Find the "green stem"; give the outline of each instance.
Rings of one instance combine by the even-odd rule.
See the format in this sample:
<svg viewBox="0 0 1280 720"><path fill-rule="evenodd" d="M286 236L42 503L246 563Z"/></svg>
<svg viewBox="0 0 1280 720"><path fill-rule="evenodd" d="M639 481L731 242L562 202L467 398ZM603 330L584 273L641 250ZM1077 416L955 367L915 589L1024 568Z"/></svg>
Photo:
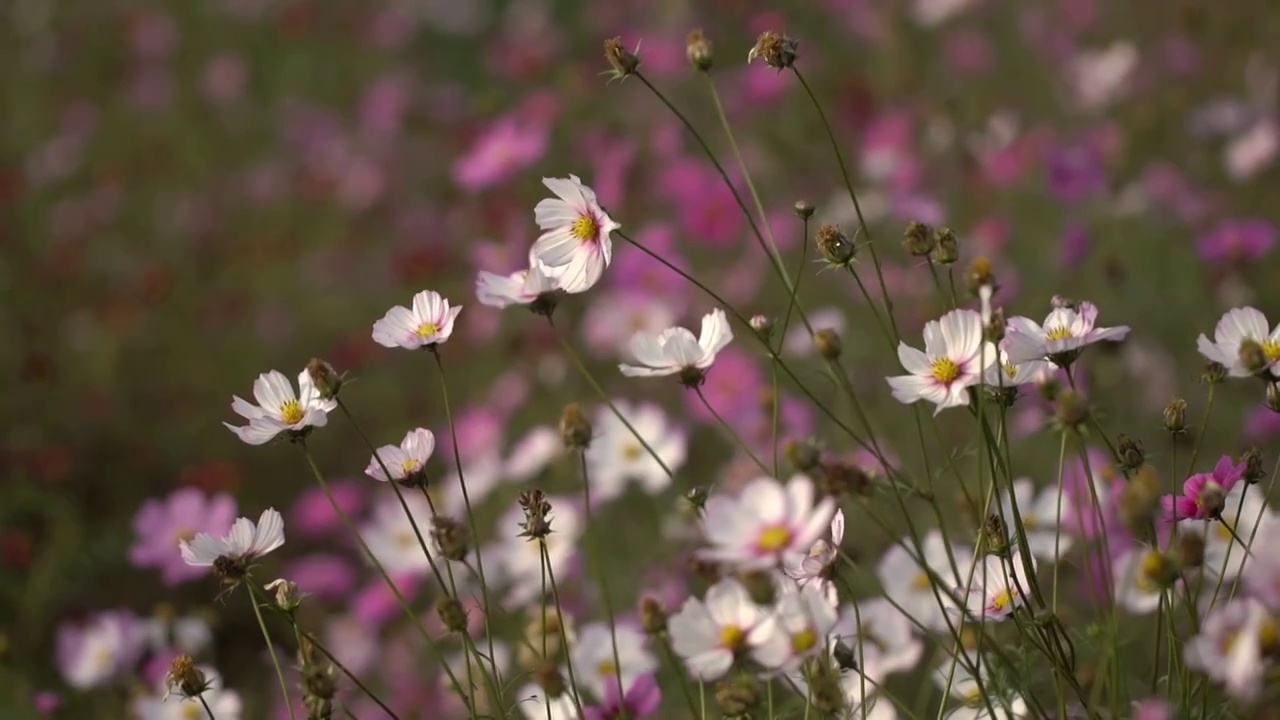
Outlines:
<svg viewBox="0 0 1280 720"><path fill-rule="evenodd" d="M198 700L208 716L209 720L216 720L216 718L202 694L197 695Z"/></svg>
<svg viewBox="0 0 1280 720"><path fill-rule="evenodd" d="M695 393L715 419L724 429L729 435L736 445L741 448L766 477L771 476L769 469L763 463L751 450L742 439L732 426L725 421L708 401L700 388L696 387L694 389Z"/></svg>
<svg viewBox="0 0 1280 720"><path fill-rule="evenodd" d="M257 601L251 590L249 595L254 614L265 641L270 656L275 669L284 700L291 719L296 717L293 709L291 700L284 674L272 640L267 628ZM246 582L252 582L251 579L246 578Z"/></svg>
<svg viewBox="0 0 1280 720"><path fill-rule="evenodd" d="M594 551L588 551L589 562L598 583L609 627L615 671L614 676L617 684L618 696L620 700L626 695L622 683L622 668L617 641L615 615L609 590L606 573L594 557ZM578 452L583 479L583 489L587 529L590 533L593 523L593 513L591 500L589 472L585 449ZM583 542L584 548L594 548L593 543Z"/></svg>

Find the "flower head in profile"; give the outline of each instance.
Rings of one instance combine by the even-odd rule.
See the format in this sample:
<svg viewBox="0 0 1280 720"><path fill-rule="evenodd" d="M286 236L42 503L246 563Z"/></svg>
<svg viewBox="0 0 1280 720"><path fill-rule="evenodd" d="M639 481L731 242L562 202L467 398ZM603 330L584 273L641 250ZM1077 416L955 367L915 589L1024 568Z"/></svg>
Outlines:
<svg viewBox="0 0 1280 720"><path fill-rule="evenodd" d="M811 479L803 475L795 475L784 485L773 478L763 477L750 482L737 497L715 496L707 500L703 525L710 547L700 550L701 557L742 570L776 568L788 554L808 551L814 542L825 533L835 512L834 500L826 498L815 504L815 489Z"/></svg>
<svg viewBox="0 0 1280 720"><path fill-rule="evenodd" d="M796 668L804 659L825 652L826 640L837 620L837 611L817 588L809 586L796 592L782 594L773 612L750 633L749 640L753 659L765 668L785 672Z"/></svg>
<svg viewBox="0 0 1280 720"><path fill-rule="evenodd" d="M1198 350L1205 358L1223 365L1231 377L1246 377L1256 374L1261 370L1267 372L1273 377L1280 376L1280 326L1272 329L1263 313L1252 307L1234 308L1224 314L1215 327L1213 342L1202 334L1198 339Z"/></svg>
<svg viewBox="0 0 1280 720"><path fill-rule="evenodd" d="M1160 500L1165 521L1176 522L1189 519L1200 520L1218 519L1224 510L1226 496L1243 475L1246 466L1243 462L1235 463L1231 457L1223 455L1211 473L1199 473L1192 476L1185 481L1181 495L1167 495Z"/></svg>
<svg viewBox="0 0 1280 720"><path fill-rule="evenodd" d="M452 333L455 321L463 306L451 306L447 299L435 291L425 290L414 296L411 308L396 306L387 311L384 317L374 323L372 335L374 341L387 348L419 349L425 347L433 347L447 341Z"/></svg>
<svg viewBox="0 0 1280 720"><path fill-rule="evenodd" d="M399 446L387 445L380 447L371 459L365 471L366 475L381 481L393 480L405 486L426 486L425 464L435 450L435 439L432 431L422 428L418 428L407 433Z"/></svg>
<svg viewBox="0 0 1280 720"><path fill-rule="evenodd" d="M836 510L831 523L829 537L820 537L812 543L807 552L791 554L783 558L783 572L801 587L811 584L816 584L830 597L835 597L835 588L831 578L831 574L844 536L845 520L843 510Z"/></svg>
<svg viewBox="0 0 1280 720"><path fill-rule="evenodd" d="M558 280L561 289L568 293L580 293L595 285L611 261L612 251L611 232L621 227L608 216L598 202L594 191L582 184L577 176L571 174L568 178L543 178L543 184L557 196L541 200L535 208L535 219L543 232L530 251L532 259L545 265Z"/></svg>
<svg viewBox="0 0 1280 720"><path fill-rule="evenodd" d="M1128 334L1129 326L1101 327L1096 326L1097 308L1090 302L1060 302L1048 315L1042 325L1022 316L1009 318L1006 349L1009 360L1014 363L1022 363L1032 360L1047 359L1062 367L1068 366L1084 347L1098 342L1123 340Z"/></svg>
<svg viewBox="0 0 1280 720"><path fill-rule="evenodd" d="M262 445L284 432L291 439L303 438L314 427L321 427L327 424L327 414L337 407L336 400L322 398L308 370L301 371L298 378L298 393L282 373L273 370L258 377L253 386L254 397L258 404L254 405L237 396L233 396L232 410L250 422L244 426L224 425L245 442L252 445Z"/></svg>
<svg viewBox="0 0 1280 720"><path fill-rule="evenodd" d="M211 567L226 580L237 581L244 576L253 561L282 546L285 540L282 515L272 507L262 513L257 524L246 518L238 518L224 537L218 538L205 533L198 533L189 541L184 540L179 543L180 555L187 564L200 567Z"/></svg>
<svg viewBox="0 0 1280 720"><path fill-rule="evenodd" d="M697 387L705 378L706 371L713 363L717 354L727 346L734 336L723 310L717 308L703 317L699 336L695 338L691 331L682 327L672 327L655 334L643 331L635 333L630 342L630 349L638 364L620 364L619 368L624 375L632 377L649 377L679 374L682 383L689 387Z"/></svg>
<svg viewBox="0 0 1280 720"><path fill-rule="evenodd" d="M1265 660L1280 651L1280 628L1273 613L1257 600L1252 598L1240 598L1210 612L1202 622L1199 634L1186 643L1184 657L1188 667L1202 671L1212 679L1223 684L1233 697L1244 702L1256 700L1261 689L1263 677L1271 664Z"/></svg>
<svg viewBox="0 0 1280 720"><path fill-rule="evenodd" d="M637 677L628 684L623 695L619 697L618 683L606 683L604 702L600 705L583 707L583 720L610 720L637 719L650 714L656 710L661 703L662 695L653 673L645 673Z"/></svg>
<svg viewBox="0 0 1280 720"><path fill-rule="evenodd" d="M895 399L905 403L913 403L923 399L935 404L938 412L946 408L968 405L967 388L980 382L987 365L996 362L995 347L983 340L984 329L980 314L974 310L958 309L948 313L939 320L928 322L923 330L926 351L922 352L903 343L898 344L898 357L903 366L910 374L887 378Z"/></svg>
<svg viewBox="0 0 1280 720"><path fill-rule="evenodd" d="M223 493L210 497L198 488L185 487L177 489L165 499L147 499L132 520L136 539L129 551L130 562L137 567L152 567L161 570L161 580L167 585L175 585L183 581L201 577L203 570L186 564L174 550L182 540L189 540L198 532L222 533L230 528L236 516L236 503L231 495Z"/></svg>
<svg viewBox="0 0 1280 720"><path fill-rule="evenodd" d="M559 281L545 265L535 259L529 268L519 270L509 275L500 275L483 271L478 274L476 282L477 297L482 304L501 309L516 305L525 305L538 314L549 314L558 301L560 293Z"/></svg>
<svg viewBox="0 0 1280 720"><path fill-rule="evenodd" d="M703 599L689 597L678 612L669 617L668 625L673 651L683 660L691 676L701 681L714 681L724 676L730 670L736 655L746 649L747 636L765 616L765 610L751 600L749 592L736 580L730 578L721 580L708 589Z"/></svg>

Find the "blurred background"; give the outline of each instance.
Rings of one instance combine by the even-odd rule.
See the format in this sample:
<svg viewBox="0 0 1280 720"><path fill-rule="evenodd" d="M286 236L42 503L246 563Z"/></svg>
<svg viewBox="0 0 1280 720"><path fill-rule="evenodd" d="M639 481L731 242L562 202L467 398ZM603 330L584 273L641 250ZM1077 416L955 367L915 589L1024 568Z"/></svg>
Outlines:
<svg viewBox="0 0 1280 720"><path fill-rule="evenodd" d="M1172 397L1187 397L1197 420L1206 403L1195 339L1227 308L1249 303L1278 318L1276 244L1280 17L1269 0L1130 0L827 0L773 4L744 0L396 0L203 0L199 2L7 0L0 4L0 129L0 364L7 380L0 410L0 705L73 717L111 717L136 686L70 691L55 659L58 633L105 609L124 608L144 619L197 615L213 622L211 659L247 699L246 718L270 715L260 636L242 600L216 605L212 578L166 583L154 567L130 561L140 507L184 487L233 496L240 514L255 518L268 505L284 510L290 539L272 570L323 556L326 580L348 573L313 619L361 617L349 600L372 578L339 530L292 531L310 521L329 529L304 460L288 444L250 448L224 428L232 395L249 396L255 376L274 368L293 378L314 355L355 378L343 396L375 444L395 443L413 426L432 428L441 440L432 473L443 478L452 463L438 381L430 356L383 349L369 339L372 322L428 287L465 306L443 358L465 464L512 455L531 431L554 425L565 402L598 403L541 317L480 306L473 290L478 270L507 273L525 265L543 176L580 175L626 232L721 293L745 314L783 315L786 297L727 188L677 118L636 78L608 83L600 43L615 34L640 54L644 76L691 119L744 190L704 78L687 65L686 34L700 27L715 46L714 81L789 268L804 267L801 296L814 325L842 333L845 364L891 447L913 452L912 416L891 400L881 378L898 372L856 286L845 273L817 273L810 236L820 220L855 234L856 220L818 117L794 76L745 61L758 33L773 28L799 40L800 67L822 102L853 175L875 244L905 337L916 344L921 325L950 307L900 242L908 220L952 227L962 256L950 273L961 293L973 257L992 258L1006 312L1041 318L1055 293L1096 302L1104 325L1131 324L1131 339L1088 364L1087 393L1105 411L1106 425L1168 452L1159 413ZM617 242L615 262L595 290L564 302L556 322L613 396L654 401L687 442L687 459L664 494L631 492L605 509L618 604L630 608L655 572L680 566L677 540L654 542L677 495L695 485L753 474L698 401L673 382L623 380L615 368L631 330L695 324L713 303L658 263ZM839 453L851 450L787 382L774 394L770 366L744 337L716 363L706 397L750 444L769 444L771 402L780 405L781 441L815 435ZM1220 387L1204 457L1274 442L1280 424L1252 383ZM337 417L309 442L320 464L362 513L375 489L361 474L369 454L350 425ZM1014 411L1027 473L1051 481L1058 447L1042 407L1029 399ZM549 454L529 478L500 482L481 514L491 523L529 483L573 491L573 461ZM835 392L801 333L785 344L808 383ZM818 208L807 227L790 210L800 199ZM942 421L943 437L964 444L970 429Z"/></svg>

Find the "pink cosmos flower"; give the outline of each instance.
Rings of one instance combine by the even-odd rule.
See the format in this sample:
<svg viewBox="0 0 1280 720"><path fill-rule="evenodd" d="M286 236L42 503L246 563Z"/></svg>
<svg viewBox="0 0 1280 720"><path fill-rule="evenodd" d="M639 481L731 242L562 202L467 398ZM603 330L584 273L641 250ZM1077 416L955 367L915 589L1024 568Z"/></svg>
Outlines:
<svg viewBox="0 0 1280 720"><path fill-rule="evenodd" d="M1175 522L1188 519L1201 520L1217 519L1222 512L1225 496L1242 476L1246 467L1246 463L1234 463L1230 456L1223 455L1211 473L1199 473L1188 478L1184 483L1182 495L1167 495L1162 498L1163 519L1170 522Z"/></svg>
<svg viewBox="0 0 1280 720"><path fill-rule="evenodd" d="M538 161L546 152L549 131L545 125L533 124L511 117L505 117L498 120L481 134L466 154L456 160L452 168L453 179L459 186L471 192L478 192L505 182L520 171Z"/></svg>
<svg viewBox="0 0 1280 720"><path fill-rule="evenodd" d="M1197 242L1197 249L1201 258L1207 261L1216 263L1238 261L1257 260L1265 256L1277 243L1278 237L1276 227L1268 220L1252 218L1253 219L1228 220L1224 221L1208 233L1200 237Z"/></svg>
<svg viewBox="0 0 1280 720"><path fill-rule="evenodd" d="M571 175L567 178L543 178L543 184L557 196L541 200L535 208L535 218L543 232L532 248L530 254L531 262L540 261L559 279L561 289L568 293L580 293L595 285L612 259L612 246L611 233L622 226L614 222L599 204L593 190L582 183L577 176Z"/></svg>
<svg viewBox="0 0 1280 720"><path fill-rule="evenodd" d="M605 701L601 705L583 707L583 720L614 720L620 718L639 718L650 714L656 710L661 703L662 695L653 673L647 673L636 678L632 681L622 697L618 697L618 683L605 683Z"/></svg>
<svg viewBox="0 0 1280 720"><path fill-rule="evenodd" d="M167 585L173 585L205 575L204 569L187 565L177 551L180 541L192 539L198 531L221 536L227 532L236 518L237 507L234 498L225 493L210 497L197 488L185 487L177 490L164 499L150 499L143 504L133 519L135 541L129 550L130 561L137 567L160 569L162 581Z"/></svg>
<svg viewBox="0 0 1280 720"><path fill-rule="evenodd" d="M1060 366L1065 365L1084 347L1098 342L1123 340L1129 333L1129 326L1101 327L1096 326L1098 310L1092 303L1086 301L1078 303L1078 308L1065 304L1056 305L1042 325L1024 317L1011 317L1008 322L1010 333L1006 336L1008 359L1015 364L1035 359L1048 358Z"/></svg>
<svg viewBox="0 0 1280 720"><path fill-rule="evenodd" d="M895 399L903 403L913 403L923 399L936 405L936 414L946 408L968 405L967 388L980 382L986 366L996 361L995 347L983 341L983 326L979 313L969 309L958 309L948 313L939 320L927 323L924 329L925 351L922 352L903 343L899 343L898 356L903 367L911 374L886 378Z"/></svg>

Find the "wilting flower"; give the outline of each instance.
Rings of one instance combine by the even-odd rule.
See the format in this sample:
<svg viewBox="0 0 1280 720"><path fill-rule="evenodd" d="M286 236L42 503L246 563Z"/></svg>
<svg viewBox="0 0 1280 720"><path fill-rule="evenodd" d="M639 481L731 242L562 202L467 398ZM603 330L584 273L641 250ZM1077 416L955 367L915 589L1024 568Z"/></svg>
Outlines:
<svg viewBox="0 0 1280 720"><path fill-rule="evenodd" d="M478 274L476 282L477 297L482 304L497 308L505 308L514 305L529 305L535 303L548 294L557 292L559 288L559 281L544 264L535 260L529 268L520 270L505 276L483 271Z"/></svg>
<svg viewBox="0 0 1280 720"><path fill-rule="evenodd" d="M174 550L182 540L189 540L198 532L222 533L229 529L236 516L236 503L231 495L223 493L210 497L197 488L183 486L164 499L146 500L132 520L136 539L129 551L130 561L137 567L153 567L159 569L164 583L171 585L201 576L204 571L186 564Z"/></svg>
<svg viewBox="0 0 1280 720"><path fill-rule="evenodd" d="M796 593L784 593L779 599L773 613L768 615L749 635L749 643L752 647L752 657L766 668L784 671L794 669L803 659L824 651L826 639L837 619L836 610L818 589L809 586Z"/></svg>
<svg viewBox="0 0 1280 720"><path fill-rule="evenodd" d="M837 510L833 517L830 528L830 539L819 537L805 553L793 553L783 558L783 572L801 587L814 583L829 597L835 597L835 588L829 574L837 559L845 528L845 518L842 510Z"/></svg>
<svg viewBox="0 0 1280 720"><path fill-rule="evenodd" d="M1166 495L1161 500L1164 519L1173 522L1189 519L1202 520L1214 519L1220 516L1224 508L1226 495L1241 478L1245 469L1245 463L1235 464L1231 457L1223 455L1211 473L1199 473L1190 477L1185 481L1181 495Z"/></svg>
<svg viewBox="0 0 1280 720"><path fill-rule="evenodd" d="M59 627L56 644L57 664L63 678L70 687L83 690L99 687L113 680L136 663L143 651L143 635L138 631L139 619L128 611L103 611L93 616L86 623Z"/></svg>
<svg viewBox="0 0 1280 720"><path fill-rule="evenodd" d="M302 434L312 427L321 427L327 424L327 413L338 407L335 400L322 398L306 369L298 375L299 392L296 394L288 379L281 373L273 370L258 377L254 384L253 393L258 406L233 395L232 410L250 422L245 426L224 425L248 444L259 445L266 443L281 433Z"/></svg>
<svg viewBox="0 0 1280 720"><path fill-rule="evenodd" d="M612 251L611 231L622 227L610 218L599 204L594 191L582 184L577 176L571 175L567 178L543 178L543 184L558 197L541 200L535 208L535 218L543 232L532 248L531 255L534 261L543 263L558 279L561 289L568 293L580 293L595 285L611 261Z"/></svg>
<svg viewBox="0 0 1280 720"><path fill-rule="evenodd" d="M243 705L241 698L235 691L225 689L221 676L212 667L203 666L199 668L208 686L197 698L172 697L164 683L151 694L141 695L134 699L131 708L133 717L139 720L206 720L210 718L238 720L242 717ZM206 703L212 716L203 709Z"/></svg>
<svg viewBox="0 0 1280 720"><path fill-rule="evenodd" d="M727 346L734 336L723 310L717 308L703 317L699 336L695 338L691 331L682 327L672 327L655 334L642 331L632 336L629 347L638 365L620 364L619 368L624 375L635 377L665 376L679 373L685 385L695 386L701 383L706 371L714 362L717 354Z"/></svg>
<svg viewBox="0 0 1280 720"><path fill-rule="evenodd" d="M934 529L921 541L923 556L919 563L913 556L914 550L908 538L885 551L878 568L878 574L886 595L902 608L903 612L931 630L946 630L948 621L942 609L955 607L948 590L961 586L968 576L973 559L972 550L954 543L949 547L940 530ZM937 575L939 588L935 591L933 575ZM953 557L956 568L951 564Z"/></svg>
<svg viewBox="0 0 1280 720"><path fill-rule="evenodd" d="M606 683L604 703L598 706L588 706L583 708L583 720L614 720L622 718L639 718L654 712L661 703L662 695L653 673L647 673L637 677L626 686L625 694L619 697L618 683Z"/></svg>
<svg viewBox="0 0 1280 720"><path fill-rule="evenodd" d="M737 497L715 496L707 501L704 522L706 535L711 547L702 549L700 553L704 558L744 570L776 567L788 553L807 552L810 547L827 529L835 510L834 501L826 497L815 505L813 482L805 475L795 475L785 485L772 478L758 478L746 486Z"/></svg>
<svg viewBox="0 0 1280 720"><path fill-rule="evenodd" d="M1015 551L1008 559L994 555L988 555L974 572L971 585L968 589L967 610L974 617L1002 620L1008 617L1027 600L1024 593L1029 592L1030 584L1021 556ZM962 595L965 590L963 585L958 590Z"/></svg>
<svg viewBox="0 0 1280 720"><path fill-rule="evenodd" d="M183 560L190 565L203 567L214 566L221 560L230 560L243 569L254 560L280 547L285 541L282 516L273 508L269 508L261 514L257 524L246 518L238 518L224 537L217 538L205 533L198 533L189 541L183 540L178 544Z"/></svg>
<svg viewBox="0 0 1280 720"><path fill-rule="evenodd" d="M607 697L609 685L613 685L615 693L620 679L622 687L627 688L639 677L656 669L657 661L645 647L646 637L639 629L623 624L617 624L611 629L607 623L592 623L582 628L572 652L573 663L579 683L598 697Z"/></svg>
<svg viewBox="0 0 1280 720"><path fill-rule="evenodd" d="M1128 326L1096 327L1097 308L1090 302L1080 302L1078 310L1066 305L1054 308L1049 314L1042 325L1022 316L1009 318L1008 324L1011 331L1006 337L1006 348L1010 362L1019 363L1046 358L1061 366L1069 364L1080 350L1088 345L1104 341L1118 341L1124 339L1129 331Z"/></svg>
<svg viewBox="0 0 1280 720"><path fill-rule="evenodd" d="M680 610L668 618L668 627L673 651L683 659L690 675L701 681L717 680L728 672L734 660L735 654L745 649L747 636L765 615L765 611L751 599L746 589L735 579L724 579L709 588L701 601L695 597L688 598Z"/></svg>
<svg viewBox="0 0 1280 720"><path fill-rule="evenodd" d="M1262 360L1273 376L1280 374L1280 325L1271 330L1268 321L1263 313L1252 307L1234 308L1224 314L1217 324L1213 342L1202 334L1197 342L1199 352L1208 359L1221 364L1228 369L1228 375L1235 377L1247 377L1255 373L1256 369L1247 367L1242 356L1247 343L1256 344L1261 351Z"/></svg>
<svg viewBox="0 0 1280 720"><path fill-rule="evenodd" d="M997 362L994 346L983 341L983 325L979 313L969 309L958 309L948 313L939 320L928 322L923 330L926 351L922 352L903 343L898 344L898 357L904 368L912 374L887 378L895 399L905 403L913 403L923 399L936 404L938 413L944 408L968 405L967 388L979 382L987 364Z"/></svg>
<svg viewBox="0 0 1280 720"><path fill-rule="evenodd" d="M1199 634L1186 643L1184 657L1188 667L1202 671L1212 679L1223 684L1232 696L1244 702L1250 702L1257 698L1269 664L1264 660L1280 649L1280 634L1275 617L1262 603L1252 598L1240 598L1210 613L1202 622Z"/></svg>
<svg viewBox="0 0 1280 720"><path fill-rule="evenodd" d="M407 433L400 446L386 445L379 448L371 459L366 469L366 475L381 481L395 480L401 482L405 482L423 474L426 462L435 450L435 439L432 431L422 428L418 428Z"/></svg>
<svg viewBox="0 0 1280 720"><path fill-rule="evenodd" d="M430 290L420 292L413 297L412 308L396 306L387 311L384 317L374 323L372 335L374 341L387 348L415 349L434 346L446 342L452 334L455 320L463 306L453 306L439 293Z"/></svg>

